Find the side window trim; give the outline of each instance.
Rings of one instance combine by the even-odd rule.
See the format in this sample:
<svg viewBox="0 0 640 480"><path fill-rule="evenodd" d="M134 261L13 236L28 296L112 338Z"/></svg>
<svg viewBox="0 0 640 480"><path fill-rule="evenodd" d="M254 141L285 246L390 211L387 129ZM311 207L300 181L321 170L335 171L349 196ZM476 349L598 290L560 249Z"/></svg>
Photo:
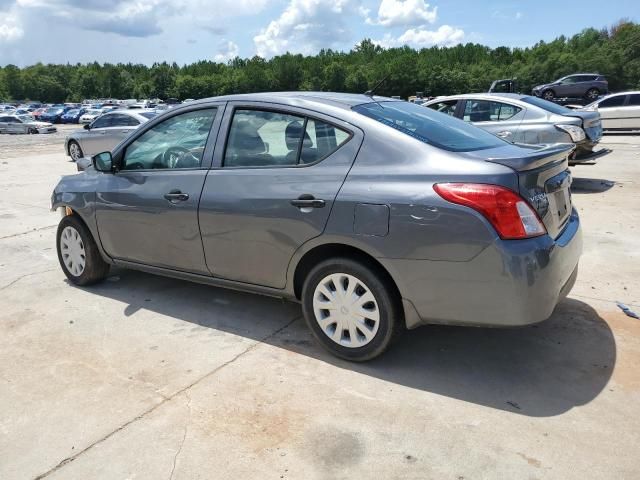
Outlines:
<svg viewBox="0 0 640 480"><path fill-rule="evenodd" d="M248 102L239 102L233 104L225 113L223 121L225 129L220 129L219 136L222 136L223 143L217 148L212 169L224 169L228 170L251 169L270 169L293 168L304 168L316 165L335 153L355 137L353 129L336 125L336 123L322 118L305 109L300 109L290 108L286 105L270 104L263 104ZM325 123L348 134L348 138L340 144L338 148L313 162L307 163L301 163L300 160L303 142L299 142L296 164L286 165L244 166L224 166L224 162L234 114L239 110L248 110L272 112L281 114L297 116L304 118L304 127L301 134L303 137L309 119L319 122Z"/></svg>

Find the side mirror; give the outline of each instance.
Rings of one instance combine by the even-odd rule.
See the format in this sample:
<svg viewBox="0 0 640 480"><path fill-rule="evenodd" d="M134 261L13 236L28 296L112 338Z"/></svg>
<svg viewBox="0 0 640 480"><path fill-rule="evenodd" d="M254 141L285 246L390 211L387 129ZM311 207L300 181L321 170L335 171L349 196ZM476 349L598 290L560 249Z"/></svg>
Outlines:
<svg viewBox="0 0 640 480"><path fill-rule="evenodd" d="M90 130L91 126L90 128L90 124L85 124L83 128L86 130Z"/></svg>
<svg viewBox="0 0 640 480"><path fill-rule="evenodd" d="M93 166L96 171L105 172L110 172L114 171L114 164L111 152L107 151L94 155L92 159Z"/></svg>

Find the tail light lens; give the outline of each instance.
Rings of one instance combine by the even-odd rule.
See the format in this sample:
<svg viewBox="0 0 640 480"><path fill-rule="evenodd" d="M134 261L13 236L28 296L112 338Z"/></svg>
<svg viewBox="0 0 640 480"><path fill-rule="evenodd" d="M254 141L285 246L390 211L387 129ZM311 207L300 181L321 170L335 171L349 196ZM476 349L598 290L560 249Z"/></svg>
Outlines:
<svg viewBox="0 0 640 480"><path fill-rule="evenodd" d="M434 185L434 190L443 198L449 202L469 207L481 213L492 225L502 239L523 239L542 235L546 233L546 229L539 218L537 214L521 196L512 190L497 185L464 183L443 183Z"/></svg>

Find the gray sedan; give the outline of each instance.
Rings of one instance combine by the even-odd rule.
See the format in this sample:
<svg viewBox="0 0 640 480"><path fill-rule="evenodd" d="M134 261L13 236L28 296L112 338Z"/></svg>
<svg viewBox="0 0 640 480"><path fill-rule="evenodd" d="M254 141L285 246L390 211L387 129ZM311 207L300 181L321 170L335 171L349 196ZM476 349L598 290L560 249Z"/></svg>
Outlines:
<svg viewBox="0 0 640 480"><path fill-rule="evenodd" d="M52 194L52 207L63 215L57 230L57 251L61 269L73 285L90 285L105 279L112 265L300 301L306 322L320 344L337 356L354 361L368 360L382 353L403 330L430 323L481 326L519 326L545 320L573 286L581 253L580 221L569 192L568 156L574 147L564 144L533 146L511 144L463 121L408 102L364 95L294 92L227 96L197 101L172 109L141 126L112 151L95 155L86 171L62 178Z"/></svg>
<svg viewBox="0 0 640 480"><path fill-rule="evenodd" d="M58 130L50 123L37 121L30 115L4 115L0 113L0 133L19 134L53 133Z"/></svg>
<svg viewBox="0 0 640 480"><path fill-rule="evenodd" d="M444 97L440 97L426 103L426 107L460 118L511 142L530 144L541 144L559 142L576 144L576 151L570 163L578 163L593 153L593 148L600 141L602 134L602 124L598 111L576 111L533 96L517 94L502 94L480 93Z"/></svg>
<svg viewBox="0 0 640 480"><path fill-rule="evenodd" d="M91 124L85 125L83 130L76 131L67 136L65 140L65 152L75 161L85 156L90 156L97 153L113 149L119 143L142 124L157 115L154 111L138 111L118 110L103 114L94 120Z"/></svg>

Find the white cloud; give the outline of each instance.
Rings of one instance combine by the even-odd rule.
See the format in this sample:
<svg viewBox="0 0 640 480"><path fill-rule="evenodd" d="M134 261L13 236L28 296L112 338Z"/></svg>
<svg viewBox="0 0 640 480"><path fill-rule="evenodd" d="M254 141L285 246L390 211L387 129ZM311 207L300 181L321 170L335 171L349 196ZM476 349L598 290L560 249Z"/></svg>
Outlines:
<svg viewBox="0 0 640 480"><path fill-rule="evenodd" d="M290 0L289 4L278 18L270 22L254 39L257 54L263 57L269 57L287 52L306 53L314 53L322 48L331 48L351 39L352 29L350 25L351 17L360 16L364 13L359 0Z"/></svg>
<svg viewBox="0 0 640 480"><path fill-rule="evenodd" d="M0 44L6 42L11 42L19 39L23 37L24 33L23 28L19 19L16 15L10 13L8 14L2 14L2 17L0 17Z"/></svg>
<svg viewBox="0 0 640 480"><path fill-rule="evenodd" d="M404 27L411 26L425 25L427 23L435 23L437 16L437 6L431 9L429 4L422 0L382 0L379 7L377 19L367 18L366 23L373 25L379 25L387 27L404 26Z"/></svg>
<svg viewBox="0 0 640 480"><path fill-rule="evenodd" d="M464 30L447 25L442 25L436 30L430 30L423 28L414 28L406 30L401 36L395 37L390 34L386 34L381 40L372 40L374 43L386 48L397 47L407 45L419 48L428 47L436 45L441 46L449 46L458 44L462 42L465 35Z"/></svg>
<svg viewBox="0 0 640 480"><path fill-rule="evenodd" d="M215 62L221 62L223 63L229 60L236 58L239 54L239 48L237 44L232 41L226 40L219 45L218 52L214 57Z"/></svg>

